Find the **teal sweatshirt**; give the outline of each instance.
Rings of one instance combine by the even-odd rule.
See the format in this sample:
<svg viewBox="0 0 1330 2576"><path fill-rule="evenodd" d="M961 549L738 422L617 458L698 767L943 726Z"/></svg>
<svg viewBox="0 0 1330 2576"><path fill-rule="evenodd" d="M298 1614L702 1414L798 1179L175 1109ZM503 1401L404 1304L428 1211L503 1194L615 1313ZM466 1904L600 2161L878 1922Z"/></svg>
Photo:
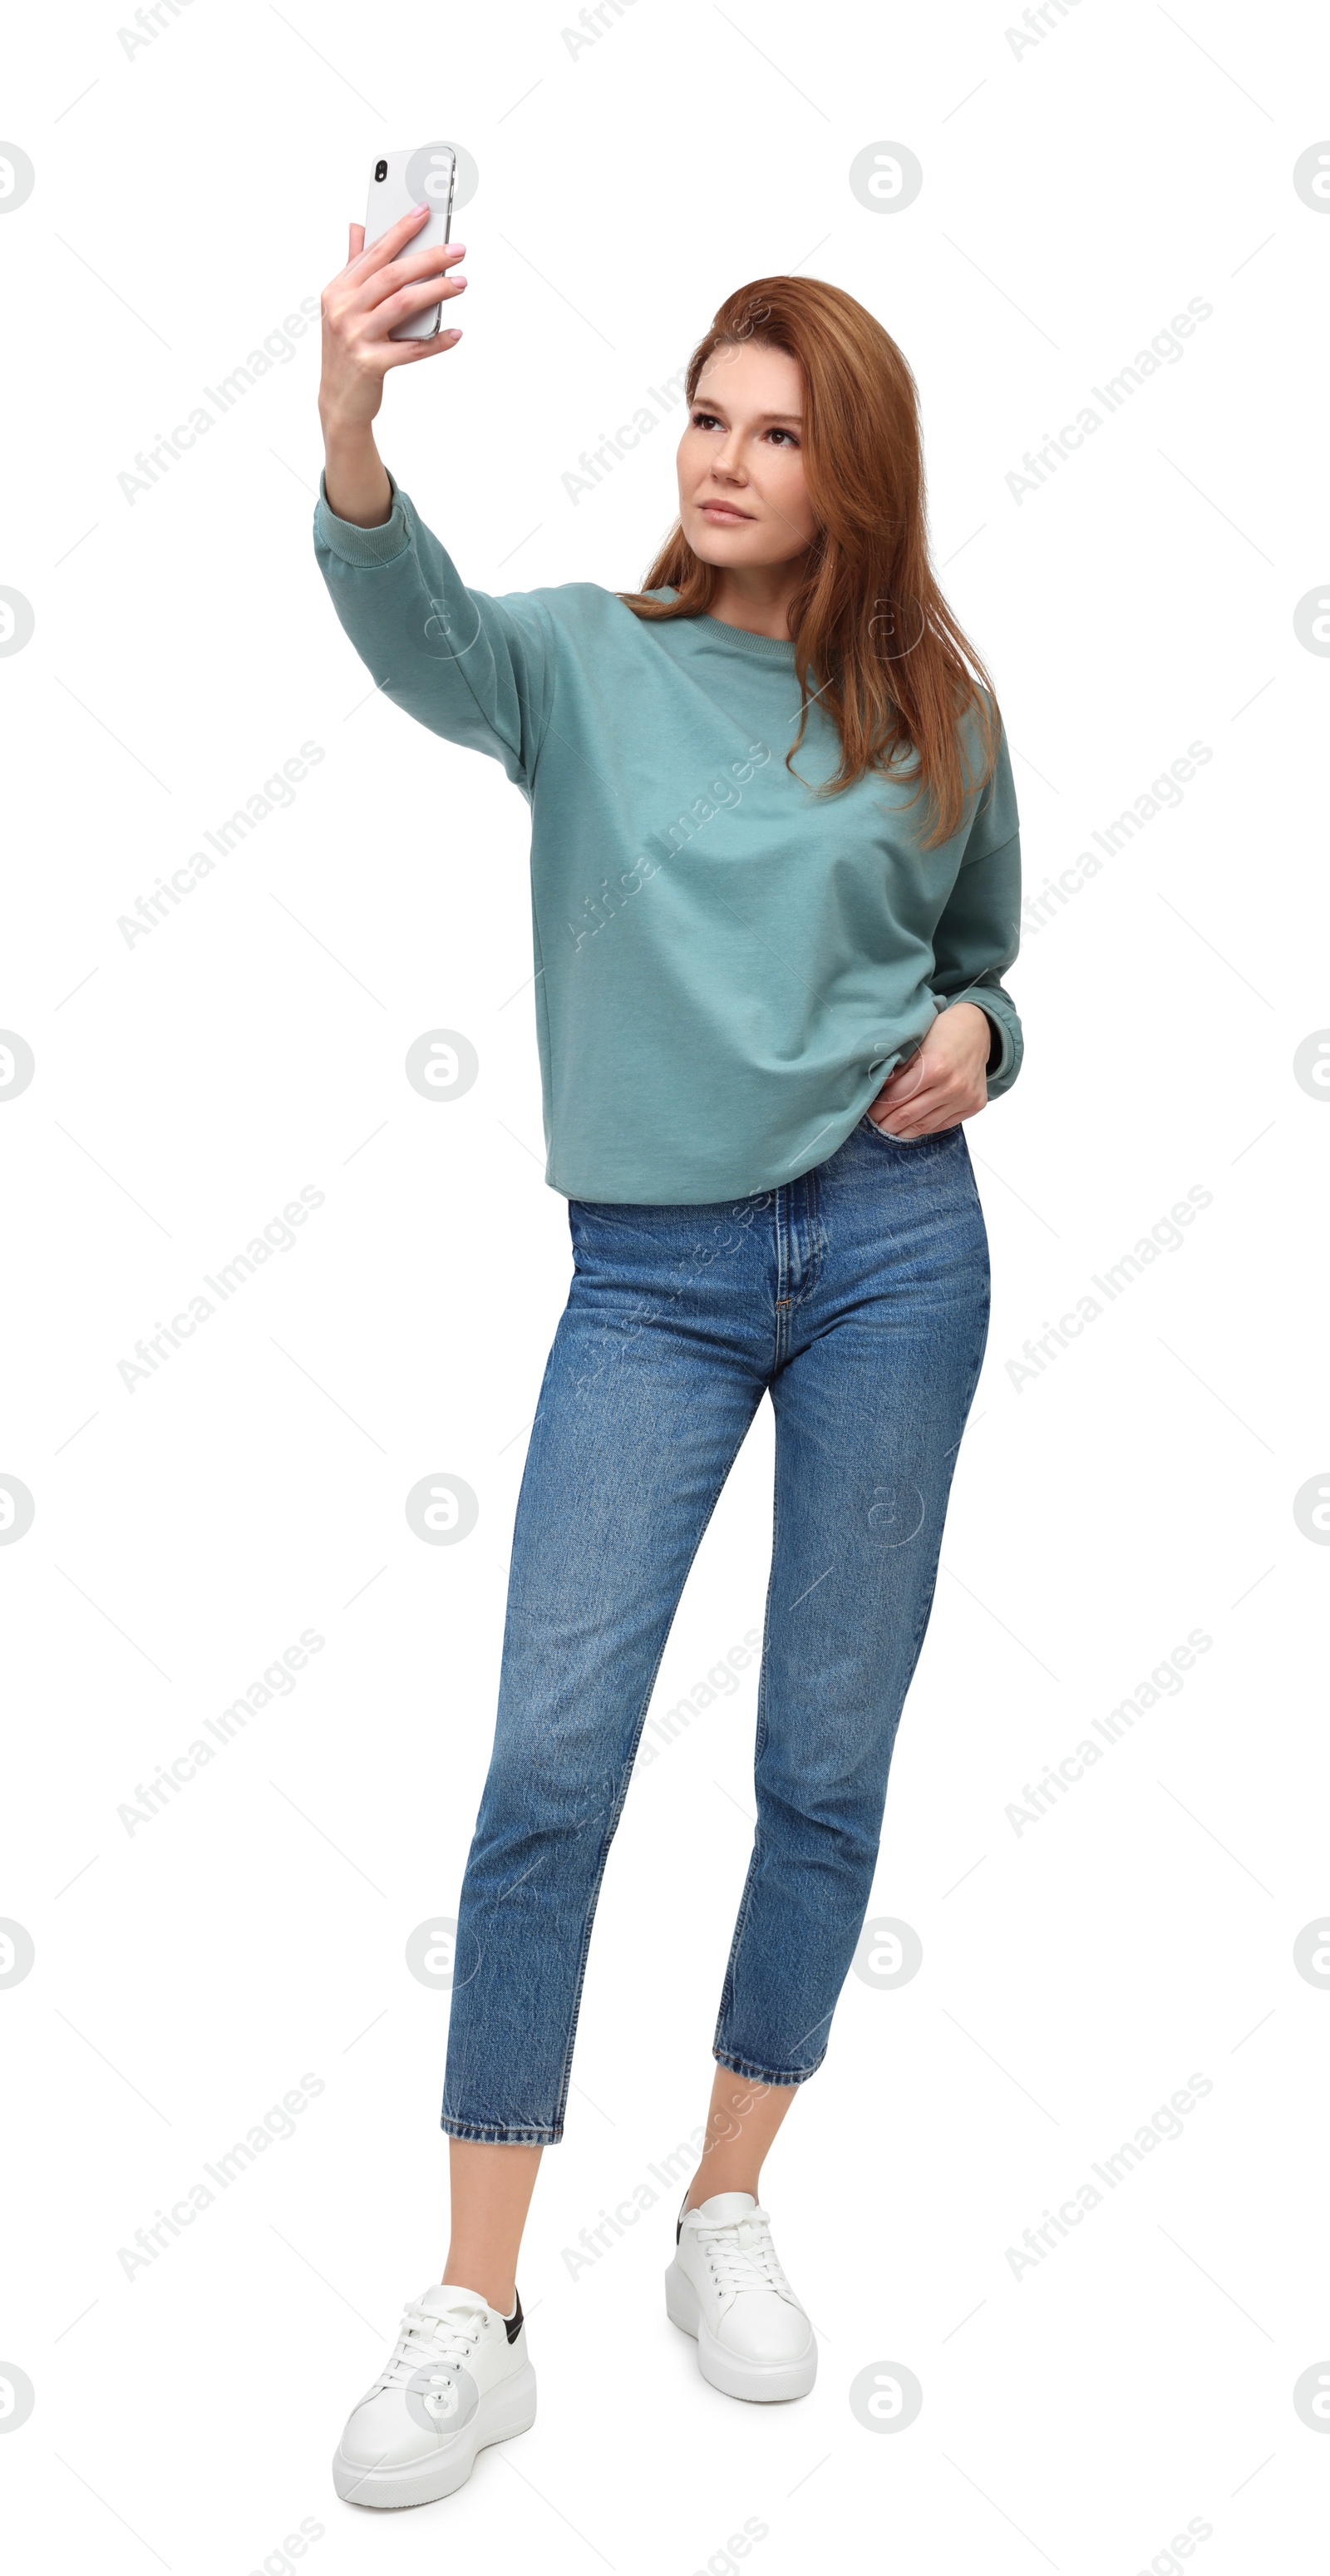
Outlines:
<svg viewBox="0 0 1330 2576"><path fill-rule="evenodd" d="M394 482L390 520L367 530L337 518L321 490L314 521L315 553L345 632L385 695L437 734L496 758L530 803L535 997L549 1185L567 1197L606 1202L709 1203L775 1189L827 1159L845 1140L895 1065L912 1052L940 1008L971 998L990 1018L989 1098L1014 1082L1023 1052L1019 1017L999 978L1017 952L1020 897L1018 815L1005 735L996 771L944 845L922 852L909 775L875 772L833 797L813 793L839 766L836 728L815 703L793 773L784 766L800 717L793 644L747 633L706 615L644 623L611 592L587 582L492 597L465 587L451 559ZM970 775L977 775L973 715L966 720Z"/></svg>

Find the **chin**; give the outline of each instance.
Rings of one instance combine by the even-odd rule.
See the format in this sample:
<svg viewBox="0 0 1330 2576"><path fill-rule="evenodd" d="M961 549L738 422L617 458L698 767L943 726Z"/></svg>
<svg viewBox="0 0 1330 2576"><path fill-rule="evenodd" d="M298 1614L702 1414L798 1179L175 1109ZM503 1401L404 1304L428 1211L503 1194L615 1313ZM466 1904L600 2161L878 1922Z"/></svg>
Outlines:
<svg viewBox="0 0 1330 2576"><path fill-rule="evenodd" d="M750 531L744 525L716 526L701 518L685 531L689 543L700 560L723 565L732 562L743 550L743 541Z"/></svg>

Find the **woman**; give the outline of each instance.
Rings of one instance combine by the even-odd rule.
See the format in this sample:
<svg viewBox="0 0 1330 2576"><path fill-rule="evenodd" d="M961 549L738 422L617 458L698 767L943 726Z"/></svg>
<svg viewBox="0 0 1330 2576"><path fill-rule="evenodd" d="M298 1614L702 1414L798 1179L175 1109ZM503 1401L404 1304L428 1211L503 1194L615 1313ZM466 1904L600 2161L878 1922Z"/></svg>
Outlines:
<svg viewBox="0 0 1330 2576"><path fill-rule="evenodd" d="M517 1509L495 1746L461 1894L442 2124L450 2139L452 2237L443 2279L408 2306L394 2355L348 2422L333 2466L339 2494L375 2506L428 2501L463 2483L478 2447L526 2428L536 2402L514 2273L541 2150L561 2137L577 2010L598 1890L674 1609L716 1500L764 1392L776 1411L775 1527L757 1720L755 1845L722 1989L705 2147L678 2221L666 2301L712 2385L739 2399L794 2398L813 2385L817 2347L757 2199L761 2164L800 2084L817 2070L870 1898L893 1739L929 1617L950 1478L985 1350L988 1244L962 1126L1019 1071L1021 1026L998 977L1017 951L1019 847L1010 762L991 690L928 568L916 388L902 354L862 306L822 282L770 277L728 299L690 362L677 525L639 594L577 584L497 599L471 592L379 459L372 432L386 373L457 345L455 327L423 343L388 338L407 316L464 290L463 247L412 252L423 208L364 252L362 232L323 300L325 468L315 549L343 626L384 692L434 731L497 757L531 803L535 986L550 1184L568 1198L575 1276L546 1370Z"/></svg>

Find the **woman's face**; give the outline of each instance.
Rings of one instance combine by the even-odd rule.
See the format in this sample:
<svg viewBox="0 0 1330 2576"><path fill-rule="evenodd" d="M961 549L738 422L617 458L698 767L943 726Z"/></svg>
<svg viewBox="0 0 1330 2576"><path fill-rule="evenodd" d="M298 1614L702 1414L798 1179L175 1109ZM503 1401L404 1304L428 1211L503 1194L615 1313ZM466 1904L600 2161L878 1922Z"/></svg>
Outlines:
<svg viewBox="0 0 1330 2576"><path fill-rule="evenodd" d="M696 556L709 564L738 570L780 565L804 553L817 530L805 483L803 447L803 382L797 362L785 351L747 342L722 344L704 366L677 457L681 527Z"/></svg>

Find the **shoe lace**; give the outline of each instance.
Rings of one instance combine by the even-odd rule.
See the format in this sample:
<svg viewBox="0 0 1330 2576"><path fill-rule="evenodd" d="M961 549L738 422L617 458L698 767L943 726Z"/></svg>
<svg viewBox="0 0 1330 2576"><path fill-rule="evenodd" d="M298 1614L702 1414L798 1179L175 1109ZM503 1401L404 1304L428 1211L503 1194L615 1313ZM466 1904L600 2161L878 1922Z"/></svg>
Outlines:
<svg viewBox="0 0 1330 2576"><path fill-rule="evenodd" d="M722 2291L775 2291L789 2298L793 2296L772 2241L768 2214L759 2207L739 2220L721 2224L700 2224L696 2231L700 2247Z"/></svg>
<svg viewBox="0 0 1330 2576"><path fill-rule="evenodd" d="M406 2303L395 2350L369 2393L371 2397L394 2387L406 2386L423 2367L455 2363L466 2364L473 2353L484 2324L486 2310L465 2297L443 2315L425 2311L417 2300Z"/></svg>

